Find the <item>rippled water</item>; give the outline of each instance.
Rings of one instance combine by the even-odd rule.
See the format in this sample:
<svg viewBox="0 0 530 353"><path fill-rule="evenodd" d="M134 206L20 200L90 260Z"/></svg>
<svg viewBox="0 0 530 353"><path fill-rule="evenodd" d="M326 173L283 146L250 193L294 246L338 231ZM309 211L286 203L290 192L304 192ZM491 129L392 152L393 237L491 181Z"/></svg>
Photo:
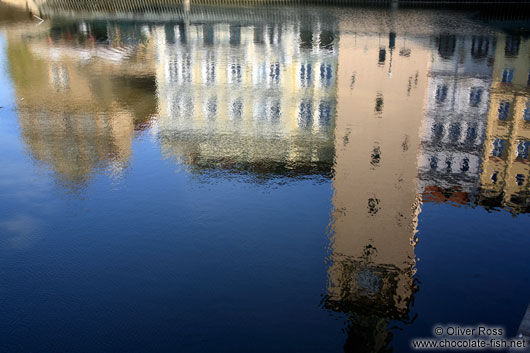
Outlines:
<svg viewBox="0 0 530 353"><path fill-rule="evenodd" d="M47 8L42 23L30 14L0 3L0 300L0 351L77 352L213 351L218 352L407 352L412 338L431 336L435 323L485 324L504 327L512 338L530 301L529 249L530 43L525 21L497 19L467 12L372 8L193 8L184 10L156 9L145 14Z"/></svg>

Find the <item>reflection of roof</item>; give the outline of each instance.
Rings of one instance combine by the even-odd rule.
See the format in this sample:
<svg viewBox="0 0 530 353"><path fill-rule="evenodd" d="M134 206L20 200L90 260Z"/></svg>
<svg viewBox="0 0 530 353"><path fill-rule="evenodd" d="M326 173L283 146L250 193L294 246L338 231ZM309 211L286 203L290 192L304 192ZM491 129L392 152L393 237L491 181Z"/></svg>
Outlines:
<svg viewBox="0 0 530 353"><path fill-rule="evenodd" d="M466 205L471 203L470 194L461 190L458 186L447 189L439 187L434 185L426 186L422 194L424 202L428 202L439 203L447 202L455 204Z"/></svg>

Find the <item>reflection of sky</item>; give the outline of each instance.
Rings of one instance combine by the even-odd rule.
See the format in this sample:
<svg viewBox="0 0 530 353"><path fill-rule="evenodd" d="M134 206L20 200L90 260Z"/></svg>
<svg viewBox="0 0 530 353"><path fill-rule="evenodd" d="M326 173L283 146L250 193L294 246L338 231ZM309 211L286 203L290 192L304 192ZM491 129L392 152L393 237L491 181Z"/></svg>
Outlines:
<svg viewBox="0 0 530 353"><path fill-rule="evenodd" d="M5 35L1 30L0 33L0 106L4 108L12 103L13 92L11 83L8 75L7 74L7 45ZM0 116L4 115L0 110Z"/></svg>

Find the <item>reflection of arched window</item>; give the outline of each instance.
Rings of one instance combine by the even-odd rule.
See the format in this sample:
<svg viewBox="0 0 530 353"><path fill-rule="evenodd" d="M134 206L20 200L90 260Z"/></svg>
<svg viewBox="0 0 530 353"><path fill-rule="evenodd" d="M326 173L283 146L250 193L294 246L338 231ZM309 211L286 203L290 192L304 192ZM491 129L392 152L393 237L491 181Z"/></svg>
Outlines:
<svg viewBox="0 0 530 353"><path fill-rule="evenodd" d="M530 122L530 102L526 102L526 105L524 111L523 109L523 113L522 117L524 121Z"/></svg>
<svg viewBox="0 0 530 353"><path fill-rule="evenodd" d="M505 56L509 57L513 57L518 55L519 51L520 41L520 37L511 35L506 37L505 50Z"/></svg>
<svg viewBox="0 0 530 353"><path fill-rule="evenodd" d="M487 37L481 36L473 36L472 41L472 43L471 54L474 59L479 59L487 56L489 47L489 40Z"/></svg>
<svg viewBox="0 0 530 353"><path fill-rule="evenodd" d="M313 39L313 33L310 31L306 30L302 30L301 32L300 30L300 48L303 49L312 49L313 45L312 41Z"/></svg>
<svg viewBox="0 0 530 353"><path fill-rule="evenodd" d="M529 157L529 155L530 141L519 141L519 142L517 146L517 158L526 159L530 158Z"/></svg>
<svg viewBox="0 0 530 353"><path fill-rule="evenodd" d="M524 183L525 178L523 174L517 174L515 178L516 180L516 182L518 186L522 186Z"/></svg>
<svg viewBox="0 0 530 353"><path fill-rule="evenodd" d="M329 31L322 31L320 35L320 42L319 44L320 48L324 49L333 50L334 35L333 32Z"/></svg>
<svg viewBox="0 0 530 353"><path fill-rule="evenodd" d="M438 51L440 56L446 59L447 59L451 58L454 54L456 45L456 37L453 35L442 35L439 39L439 46Z"/></svg>
<svg viewBox="0 0 530 353"><path fill-rule="evenodd" d="M493 143L492 155L498 157L502 157L504 150L505 145L505 141L502 139L496 139Z"/></svg>

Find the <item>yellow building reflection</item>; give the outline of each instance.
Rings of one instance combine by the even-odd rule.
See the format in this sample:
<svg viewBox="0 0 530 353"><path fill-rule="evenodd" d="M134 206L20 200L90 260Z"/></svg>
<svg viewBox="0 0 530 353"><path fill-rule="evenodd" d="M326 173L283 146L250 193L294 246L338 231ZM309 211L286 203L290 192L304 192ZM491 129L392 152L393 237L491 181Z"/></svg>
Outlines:
<svg viewBox="0 0 530 353"><path fill-rule="evenodd" d="M530 169L529 158L530 136L530 92L528 88L529 74L530 41L517 35L500 35L497 40L493 73L493 80L484 147L484 151L481 176L480 203L485 206L500 206L508 208L513 214L530 212Z"/></svg>
<svg viewBox="0 0 530 353"><path fill-rule="evenodd" d="M114 31L88 26L82 23L58 28L45 24L33 37L16 32L7 32L9 67L16 93L19 121L24 141L34 159L52 167L60 181L65 185L75 188L85 183L96 170L104 169L112 173L120 173L126 165L131 153L131 144L135 129L156 112L154 71L142 56L151 49L142 45L126 46L119 42L119 36L109 37L119 31L116 27ZM101 35L107 38L101 43Z"/></svg>
<svg viewBox="0 0 530 353"><path fill-rule="evenodd" d="M416 226L422 200L417 195L418 152L425 94L431 55L428 41L419 37L407 37L398 33L374 34L356 33L345 26L340 40L339 57L339 74L335 150L332 238L327 307L351 314L352 325L346 345L356 345L360 351L384 351L390 339L387 326L390 320L406 320L415 287L413 276L415 260L414 253Z"/></svg>

